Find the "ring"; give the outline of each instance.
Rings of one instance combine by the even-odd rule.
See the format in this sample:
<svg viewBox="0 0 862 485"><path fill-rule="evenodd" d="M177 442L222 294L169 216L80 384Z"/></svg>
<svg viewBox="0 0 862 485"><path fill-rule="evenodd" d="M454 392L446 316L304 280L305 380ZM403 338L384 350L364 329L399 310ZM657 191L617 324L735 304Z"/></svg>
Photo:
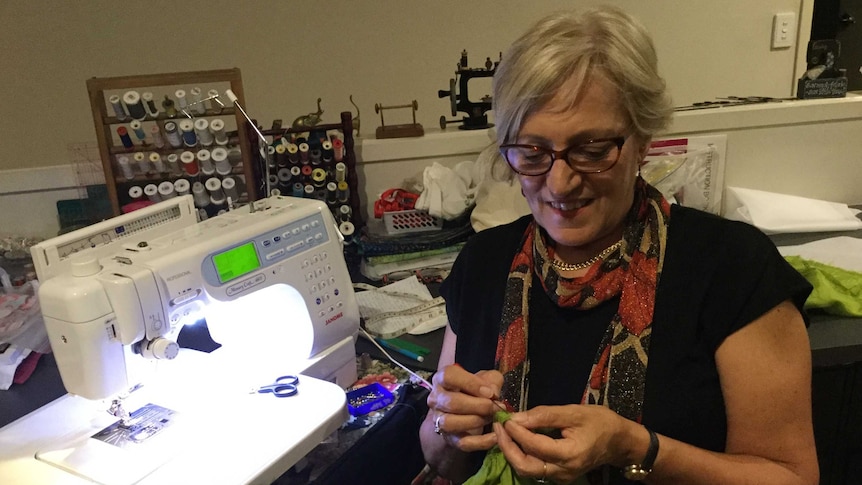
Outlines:
<svg viewBox="0 0 862 485"><path fill-rule="evenodd" d="M543 473L541 478L536 480L539 483L547 483L546 479L547 473L547 463L543 461Z"/></svg>
<svg viewBox="0 0 862 485"><path fill-rule="evenodd" d="M434 425L434 432L438 435L442 435L443 433L442 429L440 427L440 420L442 416L442 414L437 414L439 415L435 418Z"/></svg>

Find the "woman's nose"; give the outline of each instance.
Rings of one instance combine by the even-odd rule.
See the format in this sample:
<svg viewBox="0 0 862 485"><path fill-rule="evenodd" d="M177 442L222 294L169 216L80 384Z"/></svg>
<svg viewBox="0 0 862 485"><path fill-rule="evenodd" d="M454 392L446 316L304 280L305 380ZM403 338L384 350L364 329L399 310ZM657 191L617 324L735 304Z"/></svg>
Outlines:
<svg viewBox="0 0 862 485"><path fill-rule="evenodd" d="M582 174L572 169L564 158L555 156L551 168L545 177L545 184L552 194L559 195L567 193L573 188L580 184L582 180Z"/></svg>

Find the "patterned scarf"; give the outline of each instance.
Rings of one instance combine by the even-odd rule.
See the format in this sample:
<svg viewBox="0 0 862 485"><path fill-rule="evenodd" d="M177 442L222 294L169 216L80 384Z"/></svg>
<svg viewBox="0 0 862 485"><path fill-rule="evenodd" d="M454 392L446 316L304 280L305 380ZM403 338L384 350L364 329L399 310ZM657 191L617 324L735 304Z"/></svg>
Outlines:
<svg viewBox="0 0 862 485"><path fill-rule="evenodd" d="M626 217L622 244L620 248L590 267L584 276L572 279L561 277L549 262L554 256L553 248L546 244L546 235L533 220L526 229L521 249L514 258L506 286L503 311L496 353L496 368L504 374L504 385L500 396L511 410L525 410L527 405L529 366L528 349L529 303L530 286L535 276L551 299L559 306L589 309L620 294L619 308L606 330L597 353L581 403L604 405L625 417L640 422L643 403L655 294L664 258L670 207L659 191L638 177L633 205Z"/></svg>

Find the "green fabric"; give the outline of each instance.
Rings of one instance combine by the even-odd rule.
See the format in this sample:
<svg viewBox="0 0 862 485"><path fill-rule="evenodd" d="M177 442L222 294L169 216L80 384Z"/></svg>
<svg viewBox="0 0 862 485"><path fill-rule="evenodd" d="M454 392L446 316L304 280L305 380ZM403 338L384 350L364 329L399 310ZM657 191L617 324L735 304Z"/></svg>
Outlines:
<svg viewBox="0 0 862 485"><path fill-rule="evenodd" d="M516 472L511 468L504 455L497 445L487 452L482 465L478 472L467 480L463 485L530 485L542 483L533 478L526 478L518 476ZM494 418L496 422L504 423L510 419L510 413L502 411L497 411ZM572 485L590 485L585 477L581 477L570 483Z"/></svg>
<svg viewBox="0 0 862 485"><path fill-rule="evenodd" d="M857 317L862 317L862 273L851 271L795 256L784 256L788 262L814 286L813 291L805 303L805 309L820 309L830 314L842 316Z"/></svg>

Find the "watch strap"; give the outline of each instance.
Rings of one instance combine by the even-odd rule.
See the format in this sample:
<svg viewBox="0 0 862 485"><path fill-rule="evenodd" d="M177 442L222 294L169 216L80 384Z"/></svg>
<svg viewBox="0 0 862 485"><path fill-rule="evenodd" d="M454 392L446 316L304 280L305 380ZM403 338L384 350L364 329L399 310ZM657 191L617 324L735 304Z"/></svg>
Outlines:
<svg viewBox="0 0 862 485"><path fill-rule="evenodd" d="M638 481L645 479L651 472L659 450L659 441L655 432L647 428L649 435L649 443L646 455L640 465L633 464L628 466L623 469L623 475L628 479Z"/></svg>

